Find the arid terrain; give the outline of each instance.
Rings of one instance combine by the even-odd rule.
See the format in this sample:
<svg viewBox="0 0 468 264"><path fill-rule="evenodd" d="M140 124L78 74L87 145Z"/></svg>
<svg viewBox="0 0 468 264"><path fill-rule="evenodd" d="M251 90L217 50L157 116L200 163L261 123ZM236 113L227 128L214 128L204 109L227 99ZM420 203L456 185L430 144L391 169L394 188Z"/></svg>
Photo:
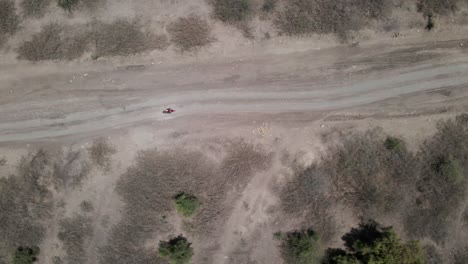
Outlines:
<svg viewBox="0 0 468 264"><path fill-rule="evenodd" d="M0 263L38 263L135 264L146 263L369 263L356 253L360 262L338 262L334 255L348 257L359 250L350 245L346 237L369 220L378 222L377 231L385 233L390 225L402 242L415 241L413 260L380 263L468 263L468 10L466 1L457 1L457 9L437 13L429 1L355 1L353 8L339 0L333 9L345 10L333 19L337 21L351 11L350 17L333 26L308 27L329 21L297 21L314 13L287 15L298 10L306 10L312 2L324 9L322 0L234 1L241 6L223 6L222 0L210 1L145 0L141 1L98 1L90 7L87 1L58 1L37 1L15 1L16 12L21 20L13 32L3 29L14 22L1 20L8 12L0 10L0 241ZM174 260L171 249L161 250L177 237L189 242L191 252ZM296 234L313 237L304 247L307 254L290 249ZM365 22L355 20L353 10L366 10ZM370 3L390 5L375 12ZM171 114L161 113L167 106L177 110ZM25 252L34 257L29 260L18 260ZM240 13L221 13L225 10L235 10ZM347 249L347 254L331 249Z"/></svg>

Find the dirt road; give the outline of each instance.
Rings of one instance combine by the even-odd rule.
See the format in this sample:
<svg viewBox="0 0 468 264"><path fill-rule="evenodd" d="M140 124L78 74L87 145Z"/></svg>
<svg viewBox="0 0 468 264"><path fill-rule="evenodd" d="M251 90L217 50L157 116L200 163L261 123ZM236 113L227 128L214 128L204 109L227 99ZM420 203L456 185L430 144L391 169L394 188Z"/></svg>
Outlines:
<svg viewBox="0 0 468 264"><path fill-rule="evenodd" d="M13 67L2 65L0 79L0 142L11 142L90 133L110 128L128 127L143 122L170 119L193 114L255 112L270 113L332 110L362 105L411 93L441 88L468 86L468 49L459 46L467 40L458 40L406 45L388 46L384 44L355 47L341 47L282 55L250 57L241 57L227 61L207 60L191 63L166 65L155 63L125 66L93 65L74 66L66 65L20 65ZM171 116L160 113L166 107L173 107L178 111Z"/></svg>

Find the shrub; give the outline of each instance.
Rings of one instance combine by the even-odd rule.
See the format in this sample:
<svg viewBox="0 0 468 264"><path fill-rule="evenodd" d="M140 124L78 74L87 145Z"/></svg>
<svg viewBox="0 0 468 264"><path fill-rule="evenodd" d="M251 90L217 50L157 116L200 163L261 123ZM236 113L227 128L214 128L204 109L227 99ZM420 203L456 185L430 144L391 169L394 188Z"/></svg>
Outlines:
<svg viewBox="0 0 468 264"><path fill-rule="evenodd" d="M88 36L85 32L80 32L79 29L73 29L62 26L56 23L51 23L43 26L40 32L33 35L31 40L23 42L18 49L18 58L32 61L53 60L57 60L64 59L69 60L77 58L81 56L87 48L88 44Z"/></svg>
<svg viewBox="0 0 468 264"><path fill-rule="evenodd" d="M30 17L39 18L43 17L52 0L22 0L20 4L20 6L22 10L25 17Z"/></svg>
<svg viewBox="0 0 468 264"><path fill-rule="evenodd" d="M180 18L176 21L170 24L167 29L171 37L171 42L175 44L177 48L181 51L193 51L207 45L212 42L213 38L211 36L211 29L206 21L197 16L191 16L189 17L184 17Z"/></svg>
<svg viewBox="0 0 468 264"><path fill-rule="evenodd" d="M89 201L82 201L82 203L80 205L81 210L86 213L90 212L94 210L93 204Z"/></svg>
<svg viewBox="0 0 468 264"><path fill-rule="evenodd" d="M197 200L195 196L189 194L181 193L175 197L176 209L179 213L185 217L191 217L195 212L199 206L199 202Z"/></svg>
<svg viewBox="0 0 468 264"><path fill-rule="evenodd" d="M454 12L457 8L457 4L460 0L442 0L444 1L438 0L418 0L417 5L417 10L425 16L429 16L430 17L436 15L445 15L449 13Z"/></svg>
<svg viewBox="0 0 468 264"><path fill-rule="evenodd" d="M212 0L211 3L213 5L215 17L223 22L228 23L237 23L242 21L246 19L251 15L252 11L252 0Z"/></svg>
<svg viewBox="0 0 468 264"><path fill-rule="evenodd" d="M309 229L310 230L295 231L287 233L283 240L281 247L281 251L286 263L309 264L320 263L321 257L321 249L318 235L314 231Z"/></svg>
<svg viewBox="0 0 468 264"><path fill-rule="evenodd" d="M0 263L16 249L18 245L37 245L41 243L45 233L45 229L43 226L43 220L50 215L52 205L51 200L51 193L44 184L50 181L51 160L49 155L43 151L36 151L22 157L18 163L15 175L0 178L0 234L2 234L2 241L0 244Z"/></svg>
<svg viewBox="0 0 468 264"><path fill-rule="evenodd" d="M31 264L37 261L37 255L38 257L40 251L38 247L18 247L16 251L15 252L13 259L13 264Z"/></svg>
<svg viewBox="0 0 468 264"><path fill-rule="evenodd" d="M376 19L384 19L391 10L390 5L391 1L387 0L378 0L374 1L364 0L355 0L351 1L341 0L290 0L283 10L279 11L275 23L282 33L289 35L322 34L335 34L342 38L346 38L348 31L353 30L358 30L363 26Z"/></svg>
<svg viewBox="0 0 468 264"><path fill-rule="evenodd" d="M58 233L58 237L62 242L65 250L67 254L67 263L73 264L74 263L85 263L86 259L85 249L86 249L88 239L91 238L93 231L92 224L92 220L87 217L79 215L74 216L74 217L61 220L59 224L60 225L60 229Z"/></svg>
<svg viewBox="0 0 468 264"><path fill-rule="evenodd" d="M116 149L109 143L107 139L101 137L97 139L93 140L93 142L91 146L88 150L90 156L93 163L97 165L102 168L108 169L110 167L111 159L111 155L115 154L116 153Z"/></svg>
<svg viewBox="0 0 468 264"><path fill-rule="evenodd" d="M191 243L188 242L186 238L182 236L177 237L172 239L168 241L161 241L159 247L159 254L164 257L168 259L171 264L185 264L189 263L193 254L193 250L191 247Z"/></svg>
<svg viewBox="0 0 468 264"><path fill-rule="evenodd" d="M264 0L263 4L261 9L262 9L263 12L268 12L266 13L273 11L275 8L278 0Z"/></svg>
<svg viewBox="0 0 468 264"><path fill-rule="evenodd" d="M417 264L424 264L424 254L422 249L417 241L412 241L405 243L401 241L393 230L389 227L385 228L380 227L377 223L373 222L366 224L362 224L356 229L353 228L350 233L346 234L343 238L345 241L346 251L338 249L329 249L325 258L325 263L334 264L386 263Z"/></svg>
<svg viewBox="0 0 468 264"><path fill-rule="evenodd" d="M1 44L7 39L8 35L14 34L17 30L20 22L19 17L16 13L15 2L11 0L0 0L0 44Z"/></svg>
<svg viewBox="0 0 468 264"><path fill-rule="evenodd" d="M57 2L58 6L65 10L69 12L73 12L71 11L76 8L76 7L79 2L79 0L57 0Z"/></svg>
<svg viewBox="0 0 468 264"><path fill-rule="evenodd" d="M110 23L96 22L92 23L93 33L93 41L95 45L95 53L94 57L97 58L103 56L124 56L137 54L152 49L163 49L167 47L167 40L165 36L159 36L149 33L143 31L140 22L136 20L132 21L128 21L123 19L118 19Z"/></svg>
<svg viewBox="0 0 468 264"><path fill-rule="evenodd" d="M388 136L390 137L387 137L384 144L387 150L395 150L399 148L400 148L401 144L401 140L395 137Z"/></svg>
<svg viewBox="0 0 468 264"><path fill-rule="evenodd" d="M278 231L274 233L273 236L275 239L279 240L283 240L284 236L283 232L279 231Z"/></svg>

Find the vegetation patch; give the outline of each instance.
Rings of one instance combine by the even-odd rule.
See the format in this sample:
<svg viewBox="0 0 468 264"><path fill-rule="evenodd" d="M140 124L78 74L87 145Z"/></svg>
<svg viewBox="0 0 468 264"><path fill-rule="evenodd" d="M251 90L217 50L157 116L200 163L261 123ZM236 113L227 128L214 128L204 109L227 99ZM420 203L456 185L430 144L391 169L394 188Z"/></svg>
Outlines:
<svg viewBox="0 0 468 264"><path fill-rule="evenodd" d="M335 264L386 263L419 264L425 263L424 252L417 241L410 241L406 243L400 240L394 231L390 227L383 228L374 222L362 224L357 228L354 228L342 238L345 242L346 250L338 249L328 249L324 263Z"/></svg>
<svg viewBox="0 0 468 264"><path fill-rule="evenodd" d="M211 29L206 20L204 20L197 16L181 17L176 21L170 24L167 29L171 37L171 41L179 50L183 52L188 51L193 51L198 49L207 45L213 41L213 37L211 35Z"/></svg>
<svg viewBox="0 0 468 264"><path fill-rule="evenodd" d="M391 1L387 0L378 0L374 1L364 0L355 0L351 1L343 0L290 0L278 13L275 23L281 32L288 35L325 34L335 34L341 38L345 38L349 31L359 29L373 20L380 19L385 19L391 11Z"/></svg>
<svg viewBox="0 0 468 264"><path fill-rule="evenodd" d="M39 255L40 249L37 247L18 247L16 251L15 252L13 259L13 264L31 264L37 261L37 256Z"/></svg>
<svg viewBox="0 0 468 264"><path fill-rule="evenodd" d="M186 238L182 236L177 237L172 239L168 241L161 241L159 247L159 254L163 257L169 260L170 264L186 264L190 263L191 258L193 255L193 250L191 247L191 243L188 242Z"/></svg>
<svg viewBox="0 0 468 264"><path fill-rule="evenodd" d="M253 4L251 0L211 0L211 4L213 5L214 11L214 16L223 22L233 24L238 23L245 20L251 16L253 11Z"/></svg>
<svg viewBox="0 0 468 264"><path fill-rule="evenodd" d="M0 0L0 45L4 43L10 35L14 34L18 29L20 21L19 17L16 12L15 2L12 0Z"/></svg>
<svg viewBox="0 0 468 264"><path fill-rule="evenodd" d="M323 251L317 234L313 230L309 229L310 230L295 231L287 233L282 240L281 251L284 259L286 263L309 264L320 264L322 256Z"/></svg>
<svg viewBox="0 0 468 264"><path fill-rule="evenodd" d="M137 54L148 50L157 49L165 49L168 45L167 38L163 35L155 35L149 32L144 31L139 21L129 21L122 19L118 19L110 23L100 22L96 22L91 25L92 29L93 40L95 51L94 57L97 58L104 56L125 56Z"/></svg>
<svg viewBox="0 0 468 264"><path fill-rule="evenodd" d="M103 6L105 2L105 0L55 0L57 1L57 5L64 10L70 13L77 10L84 10L93 11L98 8Z"/></svg>
<svg viewBox="0 0 468 264"><path fill-rule="evenodd" d="M46 12L53 0L23 0L20 2L20 6L24 16L28 18L30 17L35 18L42 18Z"/></svg>
<svg viewBox="0 0 468 264"><path fill-rule="evenodd" d="M196 197L192 195L184 193L179 193L175 198L176 208L179 214L180 213L182 216L187 217L191 217L196 211L199 206L199 203Z"/></svg>
<svg viewBox="0 0 468 264"><path fill-rule="evenodd" d="M85 213L93 212L94 208L93 204L89 201L82 201L82 203L80 205L81 211Z"/></svg>
<svg viewBox="0 0 468 264"><path fill-rule="evenodd" d="M94 164L100 167L105 169L109 169L111 164L111 156L116 153L116 149L109 143L107 139L101 137L94 140L91 146L88 150L91 159Z"/></svg>
<svg viewBox="0 0 468 264"><path fill-rule="evenodd" d="M68 263L72 264L76 263L77 264L86 262L86 253L85 255L86 244L88 240L93 234L92 222L90 218L81 215L77 215L71 218L67 218L60 221L60 229L58 235L58 237L62 242L67 255L66 259Z"/></svg>
<svg viewBox="0 0 468 264"><path fill-rule="evenodd" d="M398 138L389 136L390 137L387 137L384 144L385 144L385 148L388 150L396 150L401 147L402 141L399 139Z"/></svg>
<svg viewBox="0 0 468 264"><path fill-rule="evenodd" d="M5 178L0 178L0 234L2 234L2 243L0 243L0 262L8 263L12 253L16 250L19 245L39 245L43 238L45 231L44 227L42 226L43 220L49 217L52 207L51 194L47 187L47 183L51 181L50 174L52 162L49 154L43 151L37 151L29 154L21 158L16 174Z"/></svg>
<svg viewBox="0 0 468 264"><path fill-rule="evenodd" d="M79 29L74 29L62 26L57 23L51 23L43 26L40 32L33 35L31 39L26 41L21 44L18 50L18 58L31 61L56 60L71 60L80 57L86 50L88 46L88 39L89 35L85 32Z"/></svg>
<svg viewBox="0 0 468 264"><path fill-rule="evenodd" d="M457 0L442 0L444 1L436 0L418 0L417 5L417 10L425 16L429 16L431 17L437 15L447 15L447 14L455 12L457 9L458 3L461 1Z"/></svg>

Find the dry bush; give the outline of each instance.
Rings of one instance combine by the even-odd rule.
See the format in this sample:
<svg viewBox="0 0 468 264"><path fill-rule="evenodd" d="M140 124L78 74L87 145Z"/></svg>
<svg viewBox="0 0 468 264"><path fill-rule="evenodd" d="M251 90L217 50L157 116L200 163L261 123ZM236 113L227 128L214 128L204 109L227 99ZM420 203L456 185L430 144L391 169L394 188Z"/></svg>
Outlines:
<svg viewBox="0 0 468 264"><path fill-rule="evenodd" d="M0 0L0 46L5 41L6 41L8 36L14 34L18 29L20 21L19 17L16 13L15 2L11 0Z"/></svg>
<svg viewBox="0 0 468 264"><path fill-rule="evenodd" d="M120 223L113 227L108 240L108 245L100 249L101 255L101 263L159 263L164 261L156 256L155 252L144 247L144 242L152 237L155 232L167 232L171 230L171 224L166 221L167 215L175 210L174 197L181 193L189 193L195 196L200 203L200 207L193 217L194 228L193 232L207 236L219 228L219 223L222 219L229 205L225 204L226 196L228 192L237 186L245 185L251 177L252 173L267 166L272 158L259 148L245 143L228 145L227 150L227 156L220 166L209 160L201 153L182 150L164 151L153 150L143 151L137 156L135 163L122 175L115 189L125 203L125 209Z"/></svg>
<svg viewBox="0 0 468 264"><path fill-rule="evenodd" d="M43 151L37 151L21 158L16 175L13 175L7 178L0 178L0 231L2 244L0 242L0 262L7 261L8 257L17 246L38 246L44 236L45 230L41 222L49 216L52 204L51 195L46 185L50 180L51 167L52 163L50 155Z"/></svg>
<svg viewBox="0 0 468 264"><path fill-rule="evenodd" d="M418 12L422 13L424 16L445 15L456 11L457 9L458 4L461 0L418 0L417 5Z"/></svg>
<svg viewBox="0 0 468 264"><path fill-rule="evenodd" d="M167 29L171 37L171 41L179 50L183 52L188 51L193 51L201 48L207 45L213 41L211 34L211 29L207 21L197 16L192 15L188 17L182 17L177 20L169 25Z"/></svg>
<svg viewBox="0 0 468 264"><path fill-rule="evenodd" d="M20 6L22 10L22 12L25 17L42 18L53 0L23 0L20 2Z"/></svg>
<svg viewBox="0 0 468 264"><path fill-rule="evenodd" d="M354 0L350 1L344 0L287 0L282 10L281 9L278 13L275 23L281 32L288 35L323 34L336 34L341 38L345 38L350 30L357 30L361 28L372 20L379 19L385 19L391 10L391 0Z"/></svg>
<svg viewBox="0 0 468 264"><path fill-rule="evenodd" d="M56 189L69 187L73 188L78 186L81 184L82 180L86 178L89 173L90 169L90 165L88 160L82 151L75 151L71 150L66 152L54 163L53 179Z"/></svg>
<svg viewBox="0 0 468 264"><path fill-rule="evenodd" d="M123 56L137 54L148 50L157 49L164 49L168 46L167 39L164 35L156 35L144 31L140 22L136 20L132 21L128 21L123 19L118 19L110 23L98 22L92 23L93 33L93 41L95 45L95 58L103 56Z"/></svg>
<svg viewBox="0 0 468 264"><path fill-rule="evenodd" d="M452 221L457 214L463 210L463 201L465 201L467 194L468 152L468 122L465 121L468 115L464 114L459 116L454 120L449 120L439 123L437 133L431 138L425 142L418 154L421 169L417 183L418 196L415 202L416 207L408 217L406 227L408 232L412 235L419 237L426 236L430 237L436 241L443 241L456 231L452 228L454 225Z"/></svg>
<svg viewBox="0 0 468 264"><path fill-rule="evenodd" d="M57 0L57 5L66 11L71 13L75 11L83 11L81 10L90 11L94 11L99 8L104 6L106 2L106 0Z"/></svg>
<svg viewBox="0 0 468 264"><path fill-rule="evenodd" d="M210 2L213 7L214 11L214 16L223 22L237 24L237 23L247 19L252 15L253 9L253 4L251 0L211 0Z"/></svg>
<svg viewBox="0 0 468 264"><path fill-rule="evenodd" d="M109 169L111 164L111 156L116 153L116 149L110 144L106 138L100 138L94 139L91 146L88 150L90 157L91 161L96 165L100 167L100 168Z"/></svg>
<svg viewBox="0 0 468 264"><path fill-rule="evenodd" d="M252 174L258 171L265 170L271 165L273 154L274 153L268 152L259 145L253 145L242 140L235 140L227 144L226 148L227 154L221 164L221 172L231 183L239 186L240 187L245 184Z"/></svg>
<svg viewBox="0 0 468 264"><path fill-rule="evenodd" d="M88 34L80 28L74 29L60 25L56 23L51 23L43 26L40 32L33 35L31 39L22 43L18 50L18 58L32 61L53 60L62 60L60 59L71 60L80 57L87 49L89 38Z"/></svg>
<svg viewBox="0 0 468 264"><path fill-rule="evenodd" d="M58 237L62 242L65 250L67 254L66 259L66 263L72 264L76 263L77 264L85 263L86 259L85 248L86 250L87 241L91 238L93 233L92 222L91 218L79 215L77 215L71 218L65 218L59 222L60 228L58 233Z"/></svg>
<svg viewBox="0 0 468 264"><path fill-rule="evenodd" d="M204 200L203 187L209 180L215 178L214 170L216 166L207 160L201 153L180 151L162 152L156 150L142 151L136 159L135 165L131 166L123 176L118 181L116 189L126 205L121 222L112 229L109 240L109 244L101 249L102 263L159 263L163 260L156 256L155 252L144 247L144 242L155 233L170 230L170 224L165 221L165 216L176 208L173 199L180 192L191 193L199 197L202 205Z"/></svg>

